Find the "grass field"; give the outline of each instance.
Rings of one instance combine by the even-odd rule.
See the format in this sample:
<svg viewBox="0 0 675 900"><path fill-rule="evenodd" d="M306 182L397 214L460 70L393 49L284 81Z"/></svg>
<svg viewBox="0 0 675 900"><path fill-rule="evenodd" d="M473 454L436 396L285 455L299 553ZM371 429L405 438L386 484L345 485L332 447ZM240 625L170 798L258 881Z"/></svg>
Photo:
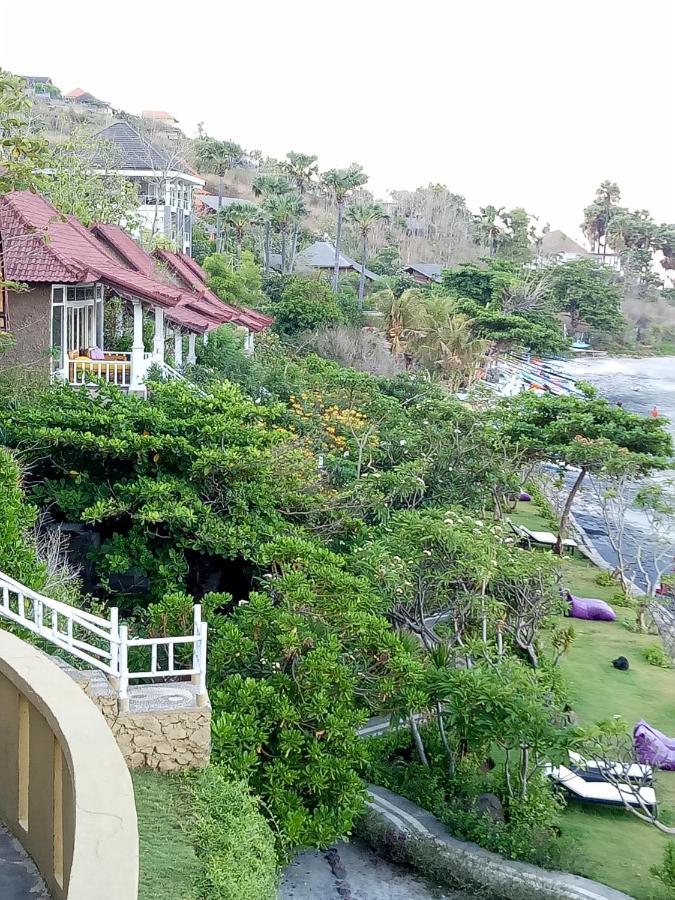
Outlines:
<svg viewBox="0 0 675 900"><path fill-rule="evenodd" d="M139 900L195 900L194 885L199 865L191 840L184 827L185 813L184 801L177 780L167 775L161 775L147 769L140 769L132 772L138 820L140 843L140 869Z"/></svg>
<svg viewBox="0 0 675 900"><path fill-rule="evenodd" d="M576 638L571 650L561 664L569 680L572 705L582 723L589 723L620 715L632 727L641 717L668 734L675 734L675 669L666 670L649 665L644 658L645 648L658 642L657 636L631 633L621 622L635 618L630 610L616 606L617 621L612 623L574 620ZM599 808L570 803L564 815L563 833L576 840L575 870L580 874L596 879L642 900L672 900L667 890L650 872L651 866L661 863L667 841L673 840L625 811ZM610 601L617 588L597 586L598 570L581 556L564 560L565 586L578 595L598 597ZM656 791L663 821L675 826L675 772L659 772L656 781ZM532 504L520 504L512 517L513 521L533 528L551 530ZM614 669L610 663L619 655L627 656L631 668L625 672Z"/></svg>

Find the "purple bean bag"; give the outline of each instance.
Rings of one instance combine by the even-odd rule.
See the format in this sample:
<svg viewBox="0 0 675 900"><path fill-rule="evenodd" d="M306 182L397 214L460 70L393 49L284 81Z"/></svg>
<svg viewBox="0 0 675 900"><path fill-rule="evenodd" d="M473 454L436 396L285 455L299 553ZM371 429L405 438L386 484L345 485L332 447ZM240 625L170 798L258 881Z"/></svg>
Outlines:
<svg viewBox="0 0 675 900"><path fill-rule="evenodd" d="M519 501L524 502L528 502L532 500L532 499L531 495L527 492L526 491L522 491L519 495Z"/></svg>
<svg viewBox="0 0 675 900"><path fill-rule="evenodd" d="M613 621L616 619L616 614L610 605L600 599L594 598L584 598L576 597L567 591L567 599L570 604L568 615L580 619L590 620Z"/></svg>
<svg viewBox="0 0 675 900"><path fill-rule="evenodd" d="M642 720L636 724L633 734L636 754L640 763L675 772L675 738L670 738Z"/></svg>

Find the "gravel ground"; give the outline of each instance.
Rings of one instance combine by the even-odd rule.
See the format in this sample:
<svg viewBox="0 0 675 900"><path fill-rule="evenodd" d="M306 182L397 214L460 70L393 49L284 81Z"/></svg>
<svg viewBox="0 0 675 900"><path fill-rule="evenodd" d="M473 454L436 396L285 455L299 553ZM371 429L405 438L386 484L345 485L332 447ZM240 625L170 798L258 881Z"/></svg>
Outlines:
<svg viewBox="0 0 675 900"><path fill-rule="evenodd" d="M349 843L341 843L325 852L304 852L287 868L278 895L279 900L470 900L470 894L449 893L432 887L406 869L382 859L362 842L355 840Z"/></svg>

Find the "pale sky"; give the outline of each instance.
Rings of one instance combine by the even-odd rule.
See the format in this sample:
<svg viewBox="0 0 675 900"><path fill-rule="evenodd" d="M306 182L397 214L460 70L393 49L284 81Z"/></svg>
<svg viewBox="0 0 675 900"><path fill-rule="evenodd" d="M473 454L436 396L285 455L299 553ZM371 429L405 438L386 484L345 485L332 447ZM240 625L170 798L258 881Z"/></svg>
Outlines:
<svg viewBox="0 0 675 900"><path fill-rule="evenodd" d="M47 75L65 92L78 86L130 113L151 109L168 109L191 136L200 120L211 134L281 158L289 149L317 154L322 169L360 162L370 177L369 188L382 198L389 191L440 182L466 197L469 205L519 206L577 237L583 209L604 177L619 182L626 206L649 209L658 221L675 222L675 176L673 25L675 4L662 0L377 0L183 0L52 0L48 2L0 0L0 66L18 74Z"/></svg>

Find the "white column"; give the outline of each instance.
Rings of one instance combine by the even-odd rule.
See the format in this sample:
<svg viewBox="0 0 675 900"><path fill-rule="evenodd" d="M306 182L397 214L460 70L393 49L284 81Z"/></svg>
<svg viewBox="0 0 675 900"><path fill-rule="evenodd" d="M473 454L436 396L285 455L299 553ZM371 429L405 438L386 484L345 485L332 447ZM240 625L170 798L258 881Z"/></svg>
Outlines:
<svg viewBox="0 0 675 900"><path fill-rule="evenodd" d="M244 352L248 355L252 355L254 352L254 332L250 330L247 330L244 347Z"/></svg>
<svg viewBox="0 0 675 900"><path fill-rule="evenodd" d="M208 332L204 332L203 337L203 344L205 347L208 343L209 337Z"/></svg>
<svg viewBox="0 0 675 900"><path fill-rule="evenodd" d="M131 355L131 376L130 391L140 393L145 393L145 388L143 384L144 372L143 318L142 303L135 299L132 304L133 308L133 341Z"/></svg>
<svg viewBox="0 0 675 900"><path fill-rule="evenodd" d="M163 309L155 306L154 315L153 359L157 362L164 363L164 346L165 340L164 317L164 313Z"/></svg>
<svg viewBox="0 0 675 900"><path fill-rule="evenodd" d="M196 334L190 331L188 338L188 349L187 360L188 364L192 365L196 365L196 347L195 349Z"/></svg>
<svg viewBox="0 0 675 900"><path fill-rule="evenodd" d="M174 329L174 363L177 368L181 368L183 363L183 356L182 333L178 329Z"/></svg>

